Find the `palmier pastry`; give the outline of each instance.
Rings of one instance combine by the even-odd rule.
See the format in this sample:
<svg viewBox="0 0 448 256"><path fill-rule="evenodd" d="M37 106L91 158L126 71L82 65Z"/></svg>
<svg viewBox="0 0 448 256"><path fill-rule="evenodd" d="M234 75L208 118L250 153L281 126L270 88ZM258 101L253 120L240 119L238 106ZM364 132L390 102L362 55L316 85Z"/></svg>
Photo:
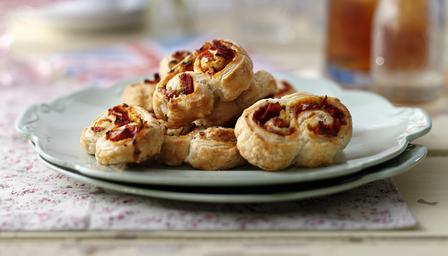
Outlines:
<svg viewBox="0 0 448 256"><path fill-rule="evenodd" d="M215 97L212 90L209 85L207 79L204 74L193 72L184 72L175 75L171 74L168 75L159 82L153 96L153 104L155 116L160 119L165 120L168 128L178 128L186 126L196 120L204 117L210 114L213 110L215 102Z"/></svg>
<svg viewBox="0 0 448 256"><path fill-rule="evenodd" d="M239 153L236 147L236 139L234 133L234 129L230 128L215 127L211 127L206 129L197 129L186 135L174 136L166 136L160 156L161 161L165 164L173 166L177 166L186 163L197 169L211 170L226 169L230 169L245 164L246 162Z"/></svg>
<svg viewBox="0 0 448 256"><path fill-rule="evenodd" d="M80 139L82 147L90 154L94 154L98 163L106 165L110 164L129 163L139 163L147 160L160 153L161 147L163 142L164 130L164 126L148 112L142 108L137 106L130 106L126 104L121 104L111 108L99 117L88 127L83 131Z"/></svg>
<svg viewBox="0 0 448 256"><path fill-rule="evenodd" d="M131 84L125 87L121 97L123 103L130 105L138 106L142 107L148 111L153 112L153 94L155 90L157 84L160 80L160 77L158 73L155 73L153 79L146 79L142 82Z"/></svg>
<svg viewBox="0 0 448 256"><path fill-rule="evenodd" d="M195 52L196 56L194 64L194 71L205 74L209 77L210 83L222 101L231 101L235 99L244 91L248 89L253 78L253 65L251 60L245 51L245 50L235 43L223 40L213 40L213 41L205 43L200 49Z"/></svg>
<svg viewBox="0 0 448 256"><path fill-rule="evenodd" d="M178 64L188 56L192 53L186 50L179 50L181 51L176 51L173 53L163 58L160 63L159 71L161 76L164 77ZM190 70L184 70L187 71L192 71L193 69L193 61L191 61L190 66Z"/></svg>
<svg viewBox="0 0 448 256"><path fill-rule="evenodd" d="M237 146L240 153L248 162L265 170L273 171L283 169L293 164L298 166L313 167L330 164L334 161L335 156L342 151L349 141L352 134L352 122L350 113L344 105L336 98L324 96L319 96L303 93L295 93L278 99L265 99L257 102L245 110L237 122L235 129L237 140Z"/></svg>
<svg viewBox="0 0 448 256"><path fill-rule="evenodd" d="M277 80L276 83L276 89L275 93L273 97L276 98L280 98L286 95L292 94L296 92L296 91L294 88L288 81L284 80Z"/></svg>

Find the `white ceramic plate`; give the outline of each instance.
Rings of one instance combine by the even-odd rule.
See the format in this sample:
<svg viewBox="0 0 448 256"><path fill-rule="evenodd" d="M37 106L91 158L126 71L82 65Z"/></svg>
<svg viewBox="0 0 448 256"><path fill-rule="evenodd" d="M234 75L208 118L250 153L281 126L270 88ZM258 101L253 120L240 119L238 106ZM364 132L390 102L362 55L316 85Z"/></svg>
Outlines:
<svg viewBox="0 0 448 256"><path fill-rule="evenodd" d="M401 108L395 107L382 97L369 92L357 91L345 91L330 81L305 79L289 75L279 75L294 84L297 89L323 95L335 96L341 99L351 111L353 119L353 137L344 151L345 159L331 166L311 169L293 167L281 172L266 172L252 166L247 166L229 171L204 171L194 170L186 166L176 168L160 166L131 167L119 166L102 166L97 164L93 156L87 155L82 149L79 143L79 137L82 130L99 114L120 101L120 95L123 87L131 81L125 81L109 89L99 88L89 88L60 98L50 103L34 105L28 108L18 119L16 123L17 129L34 143L37 151L43 158L56 165L76 170L85 175L109 180L145 184L196 186L238 186L280 184L325 179L354 173L362 169L388 160L400 154L405 149L409 142L427 133L431 127L431 120L425 112L417 108Z"/></svg>
<svg viewBox="0 0 448 256"><path fill-rule="evenodd" d="M399 156L395 158L377 166L371 167L351 175L314 182L263 187L237 187L230 189L223 187L212 188L196 187L169 187L145 185L117 183L85 176L76 171L57 166L41 158L44 164L54 170L84 183L89 183L93 185L114 191L125 193L158 198L194 202L217 203L265 203L296 200L327 195L349 190L376 180L388 178L402 173L410 169L423 159L427 151L425 147L410 145L406 151Z"/></svg>

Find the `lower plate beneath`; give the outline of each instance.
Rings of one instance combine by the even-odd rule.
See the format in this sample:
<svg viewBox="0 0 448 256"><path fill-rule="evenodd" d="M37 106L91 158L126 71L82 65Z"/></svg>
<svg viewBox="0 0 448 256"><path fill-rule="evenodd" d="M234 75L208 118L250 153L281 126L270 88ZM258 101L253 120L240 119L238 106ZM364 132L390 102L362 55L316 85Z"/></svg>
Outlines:
<svg viewBox="0 0 448 256"><path fill-rule="evenodd" d="M349 190L371 182L377 180L388 178L406 172L422 160L427 153L427 149L423 146L409 145L407 149L400 155L391 160L383 163L363 170L354 174L328 179L310 182L300 183L295 183L284 185L256 186L209 187L173 186L161 186L143 185L115 182L90 177L83 175L77 171L52 164L41 157L42 162L50 168L62 174L84 183L87 183L110 190L124 193L163 199L165 199L194 202L217 203L265 203L295 200L323 196Z"/></svg>

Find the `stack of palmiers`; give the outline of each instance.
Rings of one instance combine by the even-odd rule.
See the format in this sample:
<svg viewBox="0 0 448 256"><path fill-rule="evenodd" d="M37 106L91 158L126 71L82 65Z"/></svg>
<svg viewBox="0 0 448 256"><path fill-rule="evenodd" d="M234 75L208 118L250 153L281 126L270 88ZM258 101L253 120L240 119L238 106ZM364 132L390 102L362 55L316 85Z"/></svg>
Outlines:
<svg viewBox="0 0 448 256"><path fill-rule="evenodd" d="M139 163L152 160L171 166L188 164L195 168L208 170L229 169L249 163L262 169L274 171L284 169L292 165L313 167L331 164L348 143L352 133L351 116L346 107L336 98L312 95L304 92L297 92L287 81L277 80L267 71L253 72L253 64L246 51L234 42L223 40L212 40L194 52L178 51L164 58L160 64L160 73L139 83L129 84L122 93L122 104L112 107L95 120L81 135L81 144L89 154L94 154L99 164Z"/></svg>

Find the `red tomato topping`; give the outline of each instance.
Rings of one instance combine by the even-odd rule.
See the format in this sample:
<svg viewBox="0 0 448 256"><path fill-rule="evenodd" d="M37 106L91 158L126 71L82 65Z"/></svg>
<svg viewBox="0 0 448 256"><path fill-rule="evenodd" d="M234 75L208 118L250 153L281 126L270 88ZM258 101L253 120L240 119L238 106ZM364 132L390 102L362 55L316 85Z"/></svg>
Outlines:
<svg viewBox="0 0 448 256"><path fill-rule="evenodd" d="M321 98L320 102L316 102L301 104L294 107L295 114L298 115L305 111L312 110L321 110L326 112L333 117L333 122L330 124L326 124L322 121L319 121L318 125L314 127L309 127L307 128L315 133L328 136L337 136L340 130L340 127L347 124L344 113L338 108L328 103L327 95L326 97Z"/></svg>
<svg viewBox="0 0 448 256"><path fill-rule="evenodd" d="M154 78L152 79L144 79L144 83L149 84L154 84L158 83L161 79L159 73L154 73Z"/></svg>
<svg viewBox="0 0 448 256"><path fill-rule="evenodd" d="M128 114L128 105L124 104L120 104L122 105L118 105L108 110L109 115L112 115L116 117L114 124L118 126L122 126L127 124L131 122L130 121Z"/></svg>
<svg viewBox="0 0 448 256"><path fill-rule="evenodd" d="M127 125L127 126L112 130L107 132L106 135L106 139L113 141L118 141L130 138L134 138L137 133L139 129L139 127L134 125Z"/></svg>
<svg viewBox="0 0 448 256"><path fill-rule="evenodd" d="M263 125L269 120L274 117L278 117L280 113L283 108L279 103L268 103L256 111L255 112L253 116L254 119L258 124Z"/></svg>

